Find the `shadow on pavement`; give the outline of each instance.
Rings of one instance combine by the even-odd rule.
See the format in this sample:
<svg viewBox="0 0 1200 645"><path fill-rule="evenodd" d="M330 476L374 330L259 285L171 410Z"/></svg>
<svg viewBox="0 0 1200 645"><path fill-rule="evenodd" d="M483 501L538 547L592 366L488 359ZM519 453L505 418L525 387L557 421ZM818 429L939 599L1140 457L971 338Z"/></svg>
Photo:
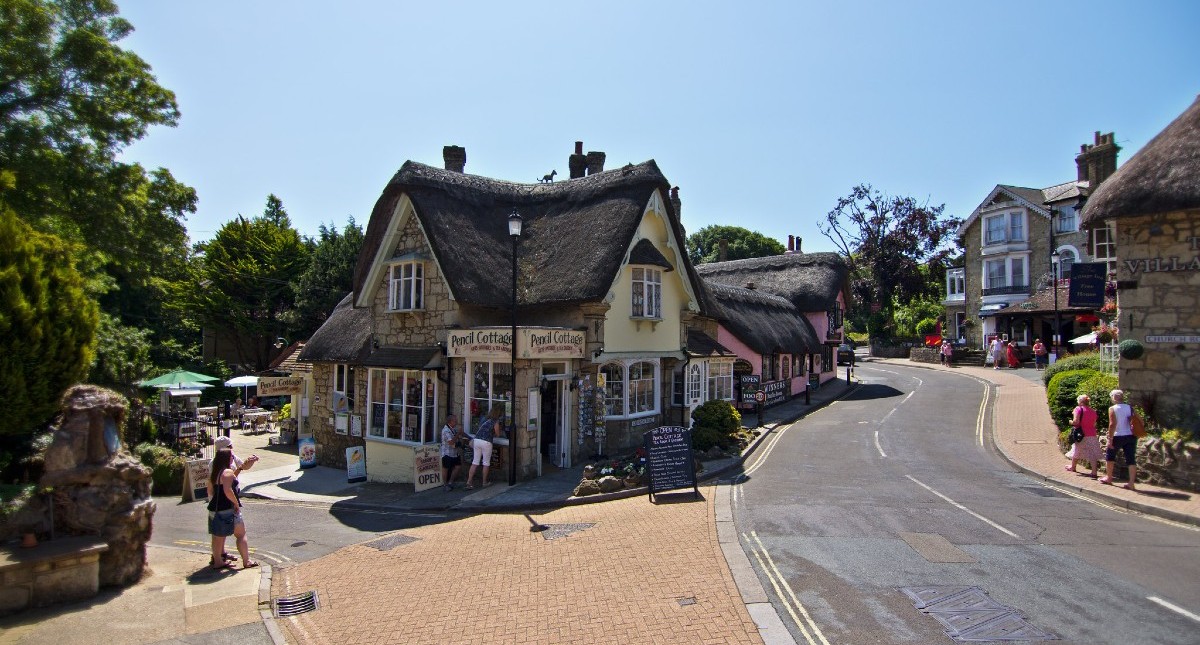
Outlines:
<svg viewBox="0 0 1200 645"><path fill-rule="evenodd" d="M706 498L702 495L690 490L686 491L676 491L659 493L655 493L652 500L654 504L673 504L699 502L705 502Z"/></svg>
<svg viewBox="0 0 1200 645"><path fill-rule="evenodd" d="M1143 495L1163 499L1168 499L1187 500L1191 498L1191 495L1182 492L1164 491L1157 491L1147 490L1139 488L1138 492Z"/></svg>
<svg viewBox="0 0 1200 645"><path fill-rule="evenodd" d="M856 390L842 399L847 401L856 400L868 400L898 397L903 395L904 393L890 386L879 384L864 384L859 386Z"/></svg>

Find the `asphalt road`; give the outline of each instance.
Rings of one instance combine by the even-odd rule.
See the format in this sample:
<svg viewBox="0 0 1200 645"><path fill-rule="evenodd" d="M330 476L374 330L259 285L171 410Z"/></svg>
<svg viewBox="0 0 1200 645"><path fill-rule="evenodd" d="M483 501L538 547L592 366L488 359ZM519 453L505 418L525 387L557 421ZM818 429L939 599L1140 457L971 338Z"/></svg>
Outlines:
<svg viewBox="0 0 1200 645"><path fill-rule="evenodd" d="M854 368L863 385L847 398L804 418L761 446L732 490L735 519L745 551L797 643L953 643L946 630L996 639L1000 633L971 634L972 626L1005 613L989 601L1020 612L988 626L1022 630L1026 636L1058 636L1060 643L1200 643L1200 530L1124 513L1067 494L1017 472L998 456L982 431L991 426L982 404L988 385L966 377L943 372L861 362ZM915 609L914 597L960 592L975 612L939 613L947 625Z"/></svg>
<svg viewBox="0 0 1200 645"><path fill-rule="evenodd" d="M344 546L361 542L406 528L458 519L462 514L397 512L374 510L359 510L327 505L252 499L246 498L244 502L248 541L253 558L278 566L319 558ZM181 503L178 498L154 498L158 506L154 519L154 531L150 544L208 552L210 545L207 529L207 512L203 502ZM231 553L237 553L231 538L226 549ZM198 555L201 564L207 560Z"/></svg>

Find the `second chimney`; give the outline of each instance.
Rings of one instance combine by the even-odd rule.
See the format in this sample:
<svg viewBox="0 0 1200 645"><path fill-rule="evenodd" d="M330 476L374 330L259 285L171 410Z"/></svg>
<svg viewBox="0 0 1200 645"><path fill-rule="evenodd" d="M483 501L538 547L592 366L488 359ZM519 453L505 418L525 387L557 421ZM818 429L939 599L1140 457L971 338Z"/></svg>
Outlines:
<svg viewBox="0 0 1200 645"><path fill-rule="evenodd" d="M586 158L583 152L583 141L575 141L575 152L570 156L568 165L569 169L569 178L573 179L585 177L586 167Z"/></svg>
<svg viewBox="0 0 1200 645"><path fill-rule="evenodd" d="M794 244L794 236L789 234L788 239L787 251L790 253L794 252L795 249Z"/></svg>
<svg viewBox="0 0 1200 645"><path fill-rule="evenodd" d="M718 240L718 261L723 262L727 261L728 253L728 241L722 238Z"/></svg>
<svg viewBox="0 0 1200 645"><path fill-rule="evenodd" d="M595 174L603 172L605 160L606 156L604 152L594 151L589 151L586 156L586 167L588 175Z"/></svg>
<svg viewBox="0 0 1200 645"><path fill-rule="evenodd" d="M444 166L446 170L461 173L463 173L465 168L466 156L465 148L453 144L448 146L444 146L443 151Z"/></svg>
<svg viewBox="0 0 1200 645"><path fill-rule="evenodd" d="M679 195L679 187L675 186L670 191L670 200L675 210L676 218L681 220L681 201Z"/></svg>

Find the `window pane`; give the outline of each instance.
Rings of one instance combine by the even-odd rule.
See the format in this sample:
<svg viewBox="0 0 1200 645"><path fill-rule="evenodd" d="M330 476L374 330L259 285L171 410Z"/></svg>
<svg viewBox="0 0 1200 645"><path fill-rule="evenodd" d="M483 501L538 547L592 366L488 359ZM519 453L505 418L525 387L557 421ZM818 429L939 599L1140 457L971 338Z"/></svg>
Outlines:
<svg viewBox="0 0 1200 645"><path fill-rule="evenodd" d="M643 362L631 366L629 372L630 394L630 414L655 410L654 393L654 364Z"/></svg>
<svg viewBox="0 0 1200 645"><path fill-rule="evenodd" d="M624 406L624 370L620 364L611 363L602 366L601 371L604 375L606 380L604 393L605 403L605 416L621 416L625 415Z"/></svg>
<svg viewBox="0 0 1200 645"><path fill-rule="evenodd" d="M385 370L371 369L370 374L370 395L369 399L370 421L369 435L382 438L385 434L387 414L386 383L386 374Z"/></svg>
<svg viewBox="0 0 1200 645"><path fill-rule="evenodd" d="M401 439L403 428L403 373L397 370L388 370L388 415L386 431L386 438Z"/></svg>

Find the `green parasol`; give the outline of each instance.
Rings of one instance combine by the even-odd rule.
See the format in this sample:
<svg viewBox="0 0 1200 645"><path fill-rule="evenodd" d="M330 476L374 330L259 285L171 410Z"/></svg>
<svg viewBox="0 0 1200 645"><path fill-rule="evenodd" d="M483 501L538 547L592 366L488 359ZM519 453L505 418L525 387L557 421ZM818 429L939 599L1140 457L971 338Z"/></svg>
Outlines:
<svg viewBox="0 0 1200 645"><path fill-rule="evenodd" d="M177 369L152 379L140 381L138 385L145 387L175 387L182 386L186 384L194 387L199 383L205 381L219 381L219 378L180 369Z"/></svg>

